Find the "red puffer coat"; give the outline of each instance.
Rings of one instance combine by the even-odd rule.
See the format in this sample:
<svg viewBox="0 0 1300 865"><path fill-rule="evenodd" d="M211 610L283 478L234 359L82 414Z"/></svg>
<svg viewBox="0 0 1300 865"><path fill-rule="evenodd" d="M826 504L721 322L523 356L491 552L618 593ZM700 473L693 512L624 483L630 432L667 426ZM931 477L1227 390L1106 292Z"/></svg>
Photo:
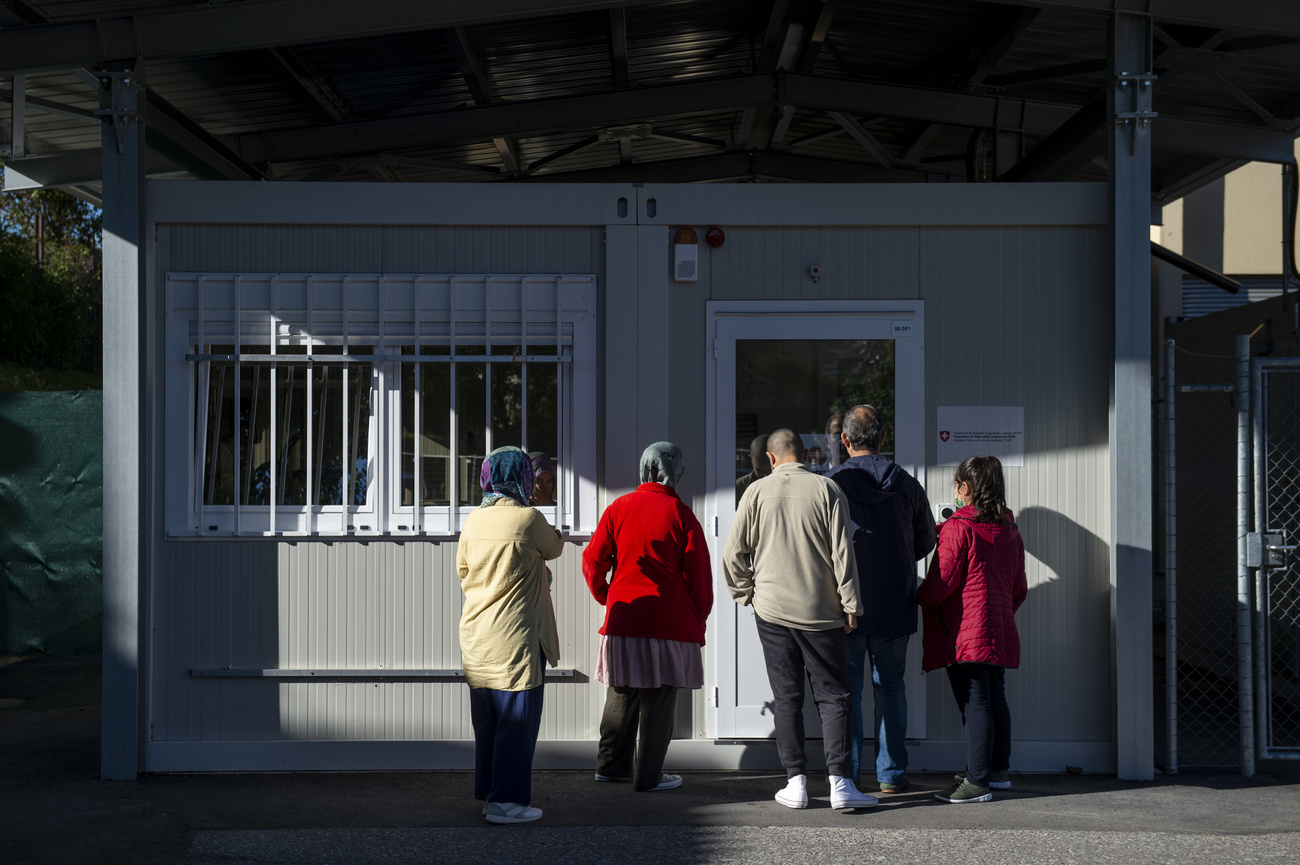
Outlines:
<svg viewBox="0 0 1300 865"><path fill-rule="evenodd" d="M1013 616L1027 596L1024 546L1010 509L1006 511L1004 523L977 522L974 508L967 505L941 526L937 552L916 598L923 611L923 668L926 672L960 662L980 662L1014 668L1020 665L1020 641Z"/></svg>

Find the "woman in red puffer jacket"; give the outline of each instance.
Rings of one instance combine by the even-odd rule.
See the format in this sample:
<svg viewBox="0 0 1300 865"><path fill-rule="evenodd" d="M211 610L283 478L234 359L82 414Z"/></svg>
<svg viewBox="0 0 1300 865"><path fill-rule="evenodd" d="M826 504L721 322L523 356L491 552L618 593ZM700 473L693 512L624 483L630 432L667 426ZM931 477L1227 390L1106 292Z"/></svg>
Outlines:
<svg viewBox="0 0 1300 865"><path fill-rule="evenodd" d="M1010 510L1005 506L1005 484L1001 463L996 457L986 456L965 459L954 474L955 495L965 505L940 527L938 548L916 598L923 611L923 670L946 669L966 730L967 770L953 789L935 796L942 802L956 803L991 801L990 788L1009 789L1010 713L1005 694L1005 669L1020 666L1020 642L1013 615L1027 596L1024 546Z"/></svg>

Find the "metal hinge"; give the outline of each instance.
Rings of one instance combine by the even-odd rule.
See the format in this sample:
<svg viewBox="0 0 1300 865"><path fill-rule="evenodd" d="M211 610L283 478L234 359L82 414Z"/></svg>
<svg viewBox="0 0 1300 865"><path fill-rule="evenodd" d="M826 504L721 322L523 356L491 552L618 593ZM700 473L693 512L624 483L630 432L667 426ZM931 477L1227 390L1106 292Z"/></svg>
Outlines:
<svg viewBox="0 0 1300 865"><path fill-rule="evenodd" d="M712 699L714 708L719 706L719 688L715 686L713 689L713 694Z"/></svg>
<svg viewBox="0 0 1300 865"><path fill-rule="evenodd" d="M719 517L715 516L713 519L713 533L715 537L719 537Z"/></svg>

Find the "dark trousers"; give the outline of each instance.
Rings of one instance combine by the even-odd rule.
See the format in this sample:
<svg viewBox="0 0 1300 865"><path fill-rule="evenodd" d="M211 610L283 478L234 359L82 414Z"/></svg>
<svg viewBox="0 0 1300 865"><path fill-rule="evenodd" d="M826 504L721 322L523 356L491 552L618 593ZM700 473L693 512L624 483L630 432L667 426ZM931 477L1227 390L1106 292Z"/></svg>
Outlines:
<svg viewBox="0 0 1300 865"><path fill-rule="evenodd" d="M1005 667L980 663L959 663L945 668L963 720L967 752L966 775L971 784L988 788L990 772L1004 772L1008 770L1011 750L1011 724L1010 713L1005 694Z"/></svg>
<svg viewBox="0 0 1300 865"><path fill-rule="evenodd" d="M531 773L535 747L540 728L543 703L543 686L521 691L506 691L483 688L470 688L471 719L475 735L475 769L474 798L491 802L527 805L531 802Z"/></svg>
<svg viewBox="0 0 1300 865"><path fill-rule="evenodd" d="M829 774L849 776L850 699L847 678L847 650L846 633L839 627L823 631L805 631L772 624L755 615L760 640L775 704L774 709L776 737L779 755L789 778L806 773L805 730L803 721L804 681L808 681L822 723L824 748Z"/></svg>
<svg viewBox="0 0 1300 865"><path fill-rule="evenodd" d="M657 688L612 687L608 689L600 729L597 768L599 774L620 778L632 777L635 791L644 791L654 789L661 782L663 766L674 728L678 689L670 685ZM635 754L635 774L632 768Z"/></svg>

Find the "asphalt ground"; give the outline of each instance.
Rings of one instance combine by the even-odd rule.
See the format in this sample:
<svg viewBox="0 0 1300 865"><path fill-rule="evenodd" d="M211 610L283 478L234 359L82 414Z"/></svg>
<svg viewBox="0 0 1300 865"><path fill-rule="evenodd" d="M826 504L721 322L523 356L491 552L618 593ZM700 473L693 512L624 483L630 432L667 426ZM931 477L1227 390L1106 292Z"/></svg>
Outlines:
<svg viewBox="0 0 1300 865"><path fill-rule="evenodd" d="M1138 784L1100 775L1017 774L993 802L959 806L934 803L931 794L951 783L948 775L914 775L912 791L882 798L877 808L845 812L830 810L825 775L810 775L810 808L789 811L771 799L784 780L780 773L687 772L681 789L637 794L625 785L596 783L588 772L536 772L533 804L546 812L541 822L520 826L489 826L471 796L472 778L464 772L148 775L133 783L98 780L99 666L93 659L33 660L0 668L0 865L110 863L185 863L189 865L235 865L271 863L606 863L1090 863L1300 863L1300 764L1264 764L1252 780L1227 772L1185 772Z"/></svg>

